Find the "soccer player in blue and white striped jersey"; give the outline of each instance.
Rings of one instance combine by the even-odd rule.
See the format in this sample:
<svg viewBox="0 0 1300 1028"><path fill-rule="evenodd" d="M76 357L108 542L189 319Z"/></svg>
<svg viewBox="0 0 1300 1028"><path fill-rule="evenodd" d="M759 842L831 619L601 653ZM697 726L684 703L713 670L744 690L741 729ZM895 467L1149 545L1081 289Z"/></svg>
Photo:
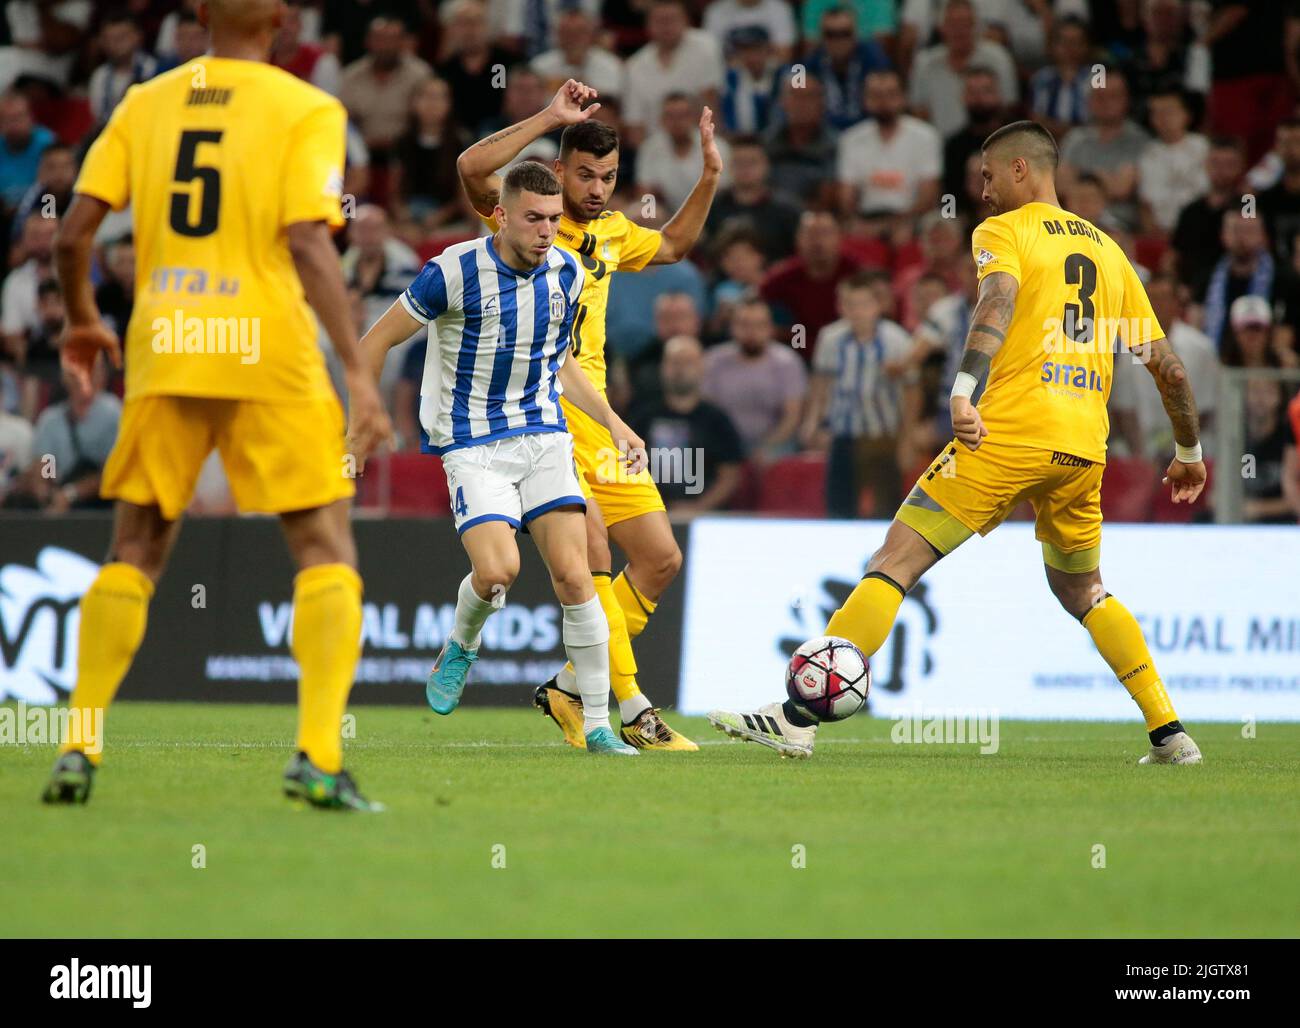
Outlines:
<svg viewBox="0 0 1300 1028"><path fill-rule="evenodd" d="M625 425L568 355L573 318L586 273L571 254L553 246L562 211L560 183L550 168L526 161L506 174L494 216L500 229L492 236L452 246L432 260L361 341L377 380L388 351L426 324L431 330L421 390L422 449L442 455L456 527L473 566L459 588L454 628L429 677L425 695L434 711L448 715L457 707L488 616L501 606L520 566L515 531L526 524L547 564L563 611L563 640L575 670L584 711L584 733L589 753L637 754L615 736L608 721L609 627L588 573L584 494L576 473L572 441L559 400L562 391L577 408L607 428L616 446L632 465L644 464L644 443Z"/></svg>

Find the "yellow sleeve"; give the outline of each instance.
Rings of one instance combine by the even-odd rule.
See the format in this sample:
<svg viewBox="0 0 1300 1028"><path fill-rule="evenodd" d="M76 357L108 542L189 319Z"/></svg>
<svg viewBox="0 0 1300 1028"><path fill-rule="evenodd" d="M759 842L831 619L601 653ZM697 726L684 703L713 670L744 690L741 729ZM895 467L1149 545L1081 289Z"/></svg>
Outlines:
<svg viewBox="0 0 1300 1028"><path fill-rule="evenodd" d="M972 233L972 249L979 280L994 272L1004 272L1010 274L1019 283L1022 277L1016 237L1013 226L1006 221L996 217L985 220Z"/></svg>
<svg viewBox="0 0 1300 1028"><path fill-rule="evenodd" d="M335 101L312 110L295 127L287 158L282 182L283 196L282 226L302 222L324 221L332 228L341 227L344 223L341 205L346 149L346 114L342 105Z"/></svg>
<svg viewBox="0 0 1300 1028"><path fill-rule="evenodd" d="M88 151L82 165L74 190L99 199L108 204L115 210L122 210L130 201L130 163L127 124L133 86L114 110L107 124Z"/></svg>
<svg viewBox="0 0 1300 1028"><path fill-rule="evenodd" d="M635 272L645 268L658 252L662 239L661 232L644 228L625 218L626 232L620 253L618 267L612 270Z"/></svg>
<svg viewBox="0 0 1300 1028"><path fill-rule="evenodd" d="M1120 330L1126 347L1131 350L1165 336L1146 293L1145 288L1131 263L1122 253L1115 258L1122 266L1124 293L1121 313Z"/></svg>

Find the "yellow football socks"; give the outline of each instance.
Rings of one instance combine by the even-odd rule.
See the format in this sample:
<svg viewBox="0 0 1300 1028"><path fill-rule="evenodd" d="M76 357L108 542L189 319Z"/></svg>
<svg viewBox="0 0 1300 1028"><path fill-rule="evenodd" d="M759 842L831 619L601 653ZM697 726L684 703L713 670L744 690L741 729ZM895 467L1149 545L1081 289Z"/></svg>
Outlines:
<svg viewBox="0 0 1300 1028"><path fill-rule="evenodd" d="M1137 620L1118 600L1109 594L1084 616L1082 621L1098 650L1142 711L1148 732L1178 719L1167 692L1158 674Z"/></svg>
<svg viewBox="0 0 1300 1028"><path fill-rule="evenodd" d="M327 773L337 773L342 768L342 721L361 650L362 582L357 572L347 565L335 563L310 567L299 573L294 581L292 652L300 668L298 746L318 768Z"/></svg>
<svg viewBox="0 0 1300 1028"><path fill-rule="evenodd" d="M826 634L847 639L852 642L869 658L881 647L889 634L904 596L902 589L890 579L873 574L862 579L840 609L836 611L827 625Z"/></svg>
<svg viewBox="0 0 1300 1028"><path fill-rule="evenodd" d="M629 638L635 640L644 630L650 617L658 605L642 593L630 582L624 570L613 580L613 593L624 614Z"/></svg>
<svg viewBox="0 0 1300 1028"><path fill-rule="evenodd" d="M77 681L69 702L69 731L60 748L60 753L75 749L83 751L92 764L99 765L103 740L87 738L87 734L103 724L103 713L110 704L142 641L146 627L148 606L154 591L153 583L143 571L126 563L115 562L104 565L81 600L77 658Z"/></svg>

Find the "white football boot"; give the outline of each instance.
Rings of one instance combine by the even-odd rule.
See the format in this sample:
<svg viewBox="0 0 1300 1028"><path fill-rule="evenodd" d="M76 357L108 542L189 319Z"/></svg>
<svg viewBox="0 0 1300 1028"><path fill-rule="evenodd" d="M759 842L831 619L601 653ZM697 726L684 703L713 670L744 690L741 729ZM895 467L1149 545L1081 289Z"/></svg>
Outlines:
<svg viewBox="0 0 1300 1028"><path fill-rule="evenodd" d="M1160 745L1151 747L1149 753L1137 762L1142 765L1155 764L1198 764L1202 762L1202 754L1196 744L1186 732L1178 732L1168 738Z"/></svg>
<svg viewBox="0 0 1300 1028"><path fill-rule="evenodd" d="M709 712L706 717L716 729L734 738L755 742L775 750L784 758L806 759L812 756L817 726L799 727L790 723L784 714L782 702L775 702L748 713L714 710Z"/></svg>

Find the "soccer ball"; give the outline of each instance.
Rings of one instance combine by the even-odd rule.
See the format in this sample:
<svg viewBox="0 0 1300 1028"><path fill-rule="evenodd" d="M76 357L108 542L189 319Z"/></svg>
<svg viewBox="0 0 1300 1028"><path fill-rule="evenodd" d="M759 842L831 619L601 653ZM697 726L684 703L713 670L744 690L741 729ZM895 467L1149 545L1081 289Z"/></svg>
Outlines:
<svg viewBox="0 0 1300 1028"><path fill-rule="evenodd" d="M863 653L851 642L843 638L826 636L812 639L799 646L790 660L786 675L786 685L788 696L800 712L819 721L840 721L856 713L866 701L870 683L869 662Z"/></svg>

